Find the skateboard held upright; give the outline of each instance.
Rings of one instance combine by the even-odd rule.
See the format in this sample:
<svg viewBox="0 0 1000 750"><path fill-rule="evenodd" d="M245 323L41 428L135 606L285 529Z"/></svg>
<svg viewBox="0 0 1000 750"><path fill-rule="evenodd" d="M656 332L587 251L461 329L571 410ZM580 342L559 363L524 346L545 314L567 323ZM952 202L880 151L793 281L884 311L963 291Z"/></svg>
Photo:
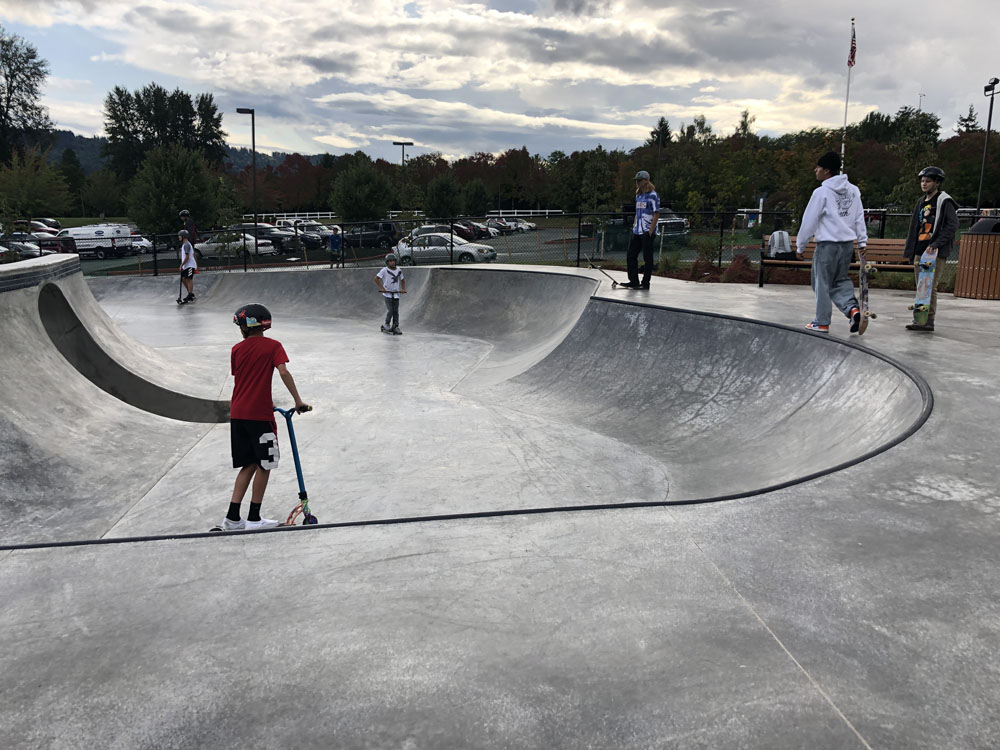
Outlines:
<svg viewBox="0 0 1000 750"><path fill-rule="evenodd" d="M913 312L914 323L925 326L928 322L938 250L934 248L929 248L921 255L919 266L914 303L910 308Z"/></svg>
<svg viewBox="0 0 1000 750"><path fill-rule="evenodd" d="M867 262L864 247L859 247L857 252L859 263L859 293L860 319L858 331L858 335L863 335L867 328L869 320L877 318L876 314L870 310L869 301L869 274L875 274L877 270L874 265Z"/></svg>

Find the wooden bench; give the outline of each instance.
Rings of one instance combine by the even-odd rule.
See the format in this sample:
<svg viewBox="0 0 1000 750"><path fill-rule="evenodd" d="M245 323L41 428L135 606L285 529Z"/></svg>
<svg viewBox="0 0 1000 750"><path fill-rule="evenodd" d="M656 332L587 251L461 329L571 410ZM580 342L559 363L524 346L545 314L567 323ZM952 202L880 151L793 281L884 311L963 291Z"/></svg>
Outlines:
<svg viewBox="0 0 1000 750"><path fill-rule="evenodd" d="M866 259L869 264L873 264L879 272L900 272L913 273L913 264L903 256L905 239L891 239L869 238L866 248ZM772 258L767 255L767 247L770 235L764 235L759 270L759 287L763 287L765 280L765 268L774 267L810 269L816 242L810 242L803 251L802 260L787 260ZM859 270L860 266L855 252L855 259L850 266L850 270ZM791 236L791 246L795 248L796 236Z"/></svg>

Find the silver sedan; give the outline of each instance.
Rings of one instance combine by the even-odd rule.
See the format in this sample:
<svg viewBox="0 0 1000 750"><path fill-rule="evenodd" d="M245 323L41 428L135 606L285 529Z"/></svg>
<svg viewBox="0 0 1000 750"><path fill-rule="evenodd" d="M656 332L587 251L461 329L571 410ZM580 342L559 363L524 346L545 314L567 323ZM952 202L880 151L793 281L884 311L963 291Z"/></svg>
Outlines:
<svg viewBox="0 0 1000 750"><path fill-rule="evenodd" d="M423 234L407 242L400 242L395 249L401 265L430 264L438 264L455 262L466 263L494 261L497 255L495 249L488 245L468 242L459 237L441 233Z"/></svg>

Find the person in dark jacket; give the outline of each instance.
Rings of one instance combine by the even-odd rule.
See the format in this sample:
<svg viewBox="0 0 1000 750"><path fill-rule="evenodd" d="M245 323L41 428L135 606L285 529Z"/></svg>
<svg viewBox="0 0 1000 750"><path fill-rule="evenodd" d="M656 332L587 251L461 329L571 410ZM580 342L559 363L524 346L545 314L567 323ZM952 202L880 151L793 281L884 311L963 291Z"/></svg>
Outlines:
<svg viewBox="0 0 1000 750"><path fill-rule="evenodd" d="M916 331L934 331L937 301L936 286L941 268L951 253L958 227L957 205L953 198L940 189L945 177L944 171L937 166L928 166L918 173L923 194L917 203L911 218L904 249L904 256L913 262L915 280L919 277L921 256L926 251L936 251L937 256L927 323L922 325L915 322L908 324L906 329Z"/></svg>

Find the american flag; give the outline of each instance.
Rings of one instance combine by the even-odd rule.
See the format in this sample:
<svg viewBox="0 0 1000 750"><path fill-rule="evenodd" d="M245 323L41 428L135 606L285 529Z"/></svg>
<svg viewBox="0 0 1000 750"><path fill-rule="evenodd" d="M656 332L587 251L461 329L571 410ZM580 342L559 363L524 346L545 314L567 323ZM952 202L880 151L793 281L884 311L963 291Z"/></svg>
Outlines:
<svg viewBox="0 0 1000 750"><path fill-rule="evenodd" d="M855 63L856 51L857 47L855 30L852 23L852 36L850 50L847 62L847 65L849 68L854 67Z"/></svg>

